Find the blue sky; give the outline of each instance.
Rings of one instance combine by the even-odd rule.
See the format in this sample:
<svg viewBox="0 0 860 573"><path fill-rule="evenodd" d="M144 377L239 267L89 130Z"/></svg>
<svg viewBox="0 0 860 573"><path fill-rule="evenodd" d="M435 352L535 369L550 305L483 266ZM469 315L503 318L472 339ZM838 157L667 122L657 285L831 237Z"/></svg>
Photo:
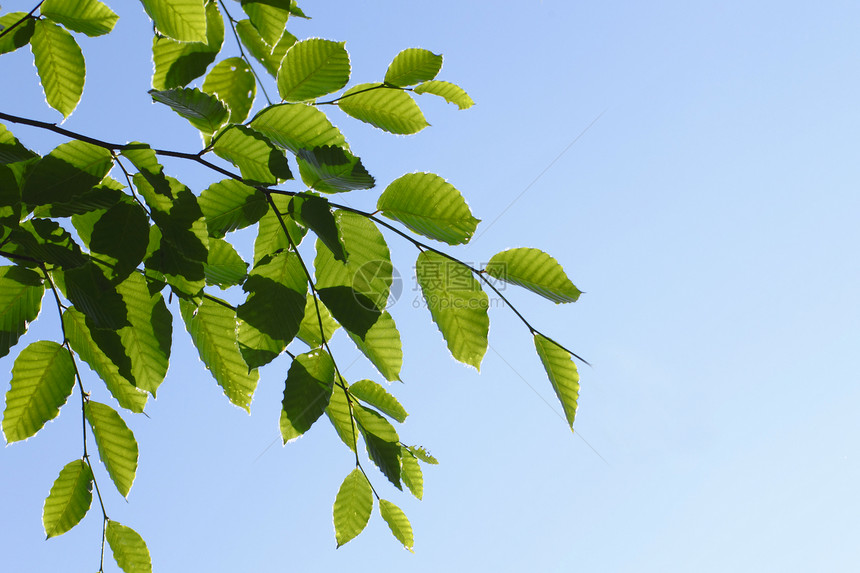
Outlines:
<svg viewBox="0 0 860 573"><path fill-rule="evenodd" d="M353 460L325 420L287 448L278 444L277 418L287 361L280 360L264 370L250 417L228 403L201 365L178 322L169 377L143 417L128 419L141 446L140 469L127 504L115 493L106 493L109 516L140 531L149 545L156 571L406 570L583 571L853 571L859 562L860 506L855 485L860 479L857 350L860 342L858 184L860 6L853 2L550 2L306 3L313 20L290 25L295 35L347 41L355 83L378 80L397 51L414 45L445 54L441 78L461 84L478 104L463 113L442 102L419 100L432 127L412 137L393 137L332 111L332 117L380 185L415 170L437 172L458 187L483 225L459 257L479 265L504 248L529 245L553 253L585 295L574 305L557 306L511 287L505 292L535 326L564 342L595 365L583 368L577 434L569 433L527 332L508 309L491 310L490 347L479 374L453 361L426 310L412 308L417 293L410 278L417 251L388 235L396 267L406 279L403 297L391 309L404 341L404 384L391 388L411 414L400 433L404 441L426 445L442 464L425 469L425 498L420 502L394 490L377 474L382 495L404 508L416 532L415 555L401 549L377 514L361 537L335 551L330 505ZM44 542L41 506L61 466L80 455L79 412L71 406L34 438L0 453L1 552L9 571L95 570L101 524L96 512L63 537ZM113 6L122 17L111 37L81 40L89 71L83 102L65 126L106 140L145 140L157 146L197 151L197 134L166 108L149 104L150 28L137 2ZM50 121L61 119L44 104L29 52L2 55L0 110ZM352 381L375 373L342 338L334 351ZM45 153L62 141L28 128L8 126L28 145ZM168 171L199 190L212 181L206 172L173 162ZM23 342L56 337L56 321L49 311ZM355 207L372 207L378 192L363 190L343 199ZM30 10L30 3L9 1L3 10Z"/></svg>

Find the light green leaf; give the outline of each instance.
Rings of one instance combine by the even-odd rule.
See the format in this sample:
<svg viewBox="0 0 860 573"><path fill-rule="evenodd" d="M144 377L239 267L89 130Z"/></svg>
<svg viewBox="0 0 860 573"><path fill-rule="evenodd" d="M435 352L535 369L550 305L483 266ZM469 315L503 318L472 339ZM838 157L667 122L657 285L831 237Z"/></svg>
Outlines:
<svg viewBox="0 0 860 573"><path fill-rule="evenodd" d="M292 0L290 6L290 14L294 16L299 17L306 19L311 19L310 17L305 15L305 14L297 4L296 0Z"/></svg>
<svg viewBox="0 0 860 573"><path fill-rule="evenodd" d="M132 432L127 426L119 414L109 406L94 401L90 401L86 404L85 411L86 418L92 429L99 452L99 456L104 464L112 480L123 497L127 497L135 478L138 461L138 445Z"/></svg>
<svg viewBox="0 0 860 573"><path fill-rule="evenodd" d="M408 415L403 407L394 396L389 393L384 387L370 380L365 379L354 383L349 387L351 394L357 398L374 407L401 423L404 422Z"/></svg>
<svg viewBox="0 0 860 573"><path fill-rule="evenodd" d="M570 354L555 343L539 334L535 334L534 339L537 351L547 373L554 390L562 405L567 420L572 430L576 413L579 388L579 374Z"/></svg>
<svg viewBox="0 0 860 573"><path fill-rule="evenodd" d="M185 41L171 37L157 36L153 38L153 57L154 69L152 87L157 90L165 90L178 87L183 87L193 80L203 75L219 53L224 39L224 25L216 2L207 2L205 10L205 25L198 29L198 24L193 24L194 28L203 34L196 39ZM181 8L186 8L191 4L201 5L202 0L179 0L178 4L172 0L159 0L158 3L173 4Z"/></svg>
<svg viewBox="0 0 860 573"><path fill-rule="evenodd" d="M39 341L31 344L21 351L13 364L10 388L6 395L6 405L3 415L2 428L7 444L28 438L34 435L49 421L57 416L60 408L68 400L74 385L74 367L71 357L65 348L55 342L47 341Z"/></svg>
<svg viewBox="0 0 860 573"><path fill-rule="evenodd" d="M62 114L66 118L71 114L81 99L85 80L85 62L79 46L69 32L48 20L37 20L30 44L35 59L35 63L48 104Z"/></svg>
<svg viewBox="0 0 860 573"><path fill-rule="evenodd" d="M355 452L358 438L358 429L352 417L351 410L343 389L339 384L333 388L329 403L325 411L336 432L345 445Z"/></svg>
<svg viewBox="0 0 860 573"><path fill-rule="evenodd" d="M145 10L152 20L160 33L179 42L205 42L207 37L207 28L210 22L205 12L203 0L140 0Z"/></svg>
<svg viewBox="0 0 860 573"><path fill-rule="evenodd" d="M438 463L437 459L428 453L424 447L418 446L409 446L407 449L420 460L428 464L437 465Z"/></svg>
<svg viewBox="0 0 860 573"><path fill-rule="evenodd" d="M209 238L209 245L208 258L204 266L207 285L216 285L223 289L236 285L241 284L247 275L247 265L229 242L222 239Z"/></svg>
<svg viewBox="0 0 860 573"><path fill-rule="evenodd" d="M380 514L388 525L392 533L404 547L411 552L413 552L414 539L412 527L403 511L393 503L380 498L379 503Z"/></svg>
<svg viewBox="0 0 860 573"><path fill-rule="evenodd" d="M415 101L403 90L391 88L387 88L380 84L367 83L355 86L343 94L336 104L347 114L357 119L394 134L412 134L420 131L429 125Z"/></svg>
<svg viewBox="0 0 860 573"><path fill-rule="evenodd" d="M58 536L68 531L78 524L88 511L91 505L92 499L93 476L90 468L85 461L80 459L71 462L64 467L52 486L43 508L43 523L47 538Z"/></svg>
<svg viewBox="0 0 860 573"><path fill-rule="evenodd" d="M369 520L373 506L373 496L369 481L357 467L346 477L339 489L333 508L333 516L337 545L339 547L350 541L362 532Z"/></svg>
<svg viewBox="0 0 860 573"><path fill-rule="evenodd" d="M281 150L273 145L261 134L243 125L232 125L218 135L214 141L213 150L217 155L239 167L243 178L251 184L272 185L292 177L286 158Z"/></svg>
<svg viewBox="0 0 860 573"><path fill-rule="evenodd" d="M276 44L285 28L290 12L291 0L240 0L243 9L262 38L267 44L272 45Z"/></svg>
<svg viewBox="0 0 860 573"><path fill-rule="evenodd" d="M402 345L399 332L392 317L387 311L383 311L375 322L362 337L352 332L347 333L359 349L388 381L398 381L403 359Z"/></svg>
<svg viewBox="0 0 860 573"><path fill-rule="evenodd" d="M154 101L167 105L182 117L188 120L196 128L206 134L212 134L227 121L229 114L227 107L218 97L201 91L196 88L177 88L163 91L150 90L149 93Z"/></svg>
<svg viewBox="0 0 860 573"><path fill-rule="evenodd" d="M411 48L401 51L394 59L387 70L384 80L387 84L402 87L433 79L441 69L443 60L441 55L434 54L428 50L416 48Z"/></svg>
<svg viewBox="0 0 860 573"><path fill-rule="evenodd" d="M185 300L180 300L181 315L202 360L231 402L249 412L251 402L259 376L257 370L249 370L240 353L237 341L237 320L235 311L228 307L207 297L196 309L193 304Z"/></svg>
<svg viewBox="0 0 860 573"><path fill-rule="evenodd" d="M28 44L34 32L35 26L36 18L29 18L27 21L19 25L13 30L0 38L0 54L11 52ZM23 12L11 12L0 16L0 25L5 29L10 27L23 18L27 17L27 13Z"/></svg>
<svg viewBox="0 0 860 573"><path fill-rule="evenodd" d="M327 146L310 149L302 149L298 151L297 156L301 178L307 186L322 192L333 193L372 188L375 184L375 180L366 170L358 157L340 147Z"/></svg>
<svg viewBox="0 0 860 573"><path fill-rule="evenodd" d="M27 330L27 326L39 315L44 288L41 277L34 271L15 266L2 266L0 270L0 357L5 356Z"/></svg>
<svg viewBox="0 0 860 573"><path fill-rule="evenodd" d="M304 315L296 336L312 348L316 348L323 345L323 341L320 336L320 330L319 319L322 318L322 331L325 336L326 341L330 340L333 334L340 326L333 318L328 310L322 302L318 300L320 318L317 314L317 306L315 305L313 295L309 294L307 297Z"/></svg>
<svg viewBox="0 0 860 573"><path fill-rule="evenodd" d="M135 387L124 375L120 374L118 367L98 344L94 341L92 333L86 324L85 316L74 308L70 307L63 312L63 325L72 348L99 376L105 383L110 392L122 407L137 413L143 412L148 397L145 391ZM133 318L138 312L134 310L130 313ZM129 308L134 309L135 304L129 302ZM135 319L131 327L126 327L133 331L135 322Z"/></svg>
<svg viewBox="0 0 860 573"><path fill-rule="evenodd" d="M290 244L285 234L281 223L273 209L269 209L260 219L257 234L254 245L254 263L256 264L265 257L290 248ZM283 216L282 221L288 232L293 244L298 245L307 231L304 227L300 227L287 215L290 198L283 195L276 194L271 197L279 211Z"/></svg>
<svg viewBox="0 0 860 573"><path fill-rule="evenodd" d="M226 179L211 185L203 191L198 199L198 203L206 219L207 228L210 235L217 238L223 237L226 233L249 226L257 222L268 211L268 204L264 194L256 188L251 187L233 179Z"/></svg>
<svg viewBox="0 0 860 573"><path fill-rule="evenodd" d="M328 200L314 195L306 194L300 194L291 198L288 209L290 217L300 224L314 231L323 244L329 248L336 260L346 261L347 255L344 250L336 222Z"/></svg>
<svg viewBox="0 0 860 573"><path fill-rule="evenodd" d="M418 85L413 89L413 93L420 94L429 93L441 97L450 103L457 105L460 110L468 109L474 105L474 102L462 88L450 82L434 80L425 82Z"/></svg>
<svg viewBox="0 0 860 573"><path fill-rule="evenodd" d="M152 573L150 553L144 541L136 531L110 519L107 524L106 531L106 539L113 553L115 560L124 573Z"/></svg>
<svg viewBox="0 0 860 573"><path fill-rule="evenodd" d="M498 253L491 258L486 267L487 274L503 281L521 286L557 303L575 302L579 297L581 293L572 283L557 260L546 253L534 248L515 248Z"/></svg>
<svg viewBox="0 0 860 573"><path fill-rule="evenodd" d="M467 267L434 252L424 251L419 255L416 265L416 277L433 320L437 325L447 343L448 347L455 359L479 369L488 344L489 317L487 312L489 305L488 297Z"/></svg>
<svg viewBox="0 0 860 573"><path fill-rule="evenodd" d="M119 17L107 6L98 0L45 0L40 9L41 14L61 24L67 28L93 37L110 33Z"/></svg>
<svg viewBox="0 0 860 573"><path fill-rule="evenodd" d="M271 76L276 77L282 61L287 51L298 39L285 29L274 47L269 45L262 39L257 30L249 20L241 20L236 25L236 31L242 43L248 50L254 58L260 62Z"/></svg>
<svg viewBox="0 0 860 573"><path fill-rule="evenodd" d="M285 385L280 422L281 433L284 444L303 435L324 412L331 398L335 375L334 364L330 356L320 348L307 353L296 356L289 369Z"/></svg>
<svg viewBox="0 0 860 573"><path fill-rule="evenodd" d="M401 447L401 477L404 483L417 499L422 499L423 495L423 473L417 458L408 448Z"/></svg>
<svg viewBox="0 0 860 573"><path fill-rule="evenodd" d="M391 183L378 199L377 208L387 217L401 222L416 233L453 245L468 243L480 221L473 217L469 208L459 191L440 176L428 173L411 173L402 176Z"/></svg>
<svg viewBox="0 0 860 573"><path fill-rule="evenodd" d="M68 202L89 191L107 175L113 164L113 159L109 150L85 142L74 140L59 145L35 164L27 176L22 192L22 200L31 205L42 205L57 202Z"/></svg>
<svg viewBox="0 0 860 573"><path fill-rule="evenodd" d="M332 146L348 149L344 136L336 127L332 125L325 114L314 106L301 104L280 104L267 107L257 114L250 124L253 129L261 133L274 143L295 153L302 149L312 149L317 147Z"/></svg>
<svg viewBox="0 0 860 573"><path fill-rule="evenodd" d="M246 120L253 105L256 91L256 82L249 64L237 56L223 60L215 65L207 75L202 87L202 91L215 95L226 104L230 111L229 118L229 123L240 123Z"/></svg>
<svg viewBox="0 0 860 573"><path fill-rule="evenodd" d="M344 43L314 38L295 43L286 53L281 63L277 79L279 93L286 102L297 102L313 100L319 97L339 90L347 84L350 74L350 63L348 54L344 47Z"/></svg>

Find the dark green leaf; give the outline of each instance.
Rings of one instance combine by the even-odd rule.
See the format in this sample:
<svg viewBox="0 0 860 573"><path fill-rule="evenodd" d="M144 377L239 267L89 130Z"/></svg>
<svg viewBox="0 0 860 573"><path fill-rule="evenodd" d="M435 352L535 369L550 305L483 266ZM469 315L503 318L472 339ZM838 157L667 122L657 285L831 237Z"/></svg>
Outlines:
<svg viewBox="0 0 860 573"><path fill-rule="evenodd" d="M415 102L406 92L399 89L387 88L380 84L374 84L369 83L355 86L343 94L338 102L338 106L347 114L357 119L394 134L412 134L420 131L429 125Z"/></svg>
<svg viewBox="0 0 860 573"><path fill-rule="evenodd" d="M562 405L567 420L572 430L576 413L579 389L579 376L576 366L568 352L549 339L535 333L534 340L537 351L547 373L554 390Z"/></svg>
<svg viewBox="0 0 860 573"><path fill-rule="evenodd" d="M254 263L256 264L265 257L290 248L290 242L284 232L285 227L293 244L298 245L306 233L306 228L298 226L287 214L290 198L283 195L273 195L272 199L282 215L281 220L271 208L264 216L260 218L257 235L254 245Z"/></svg>
<svg viewBox="0 0 860 573"><path fill-rule="evenodd" d="M90 468L84 460L75 460L66 465L62 470L52 486L43 508L43 523L47 538L58 536L68 531L78 524L88 511L92 501L93 474Z"/></svg>
<svg viewBox="0 0 860 573"><path fill-rule="evenodd" d="M107 175L113 164L113 159L109 150L85 142L74 140L58 146L34 165L27 178L21 195L25 202L32 205L40 205L57 202L67 202L89 191Z"/></svg>
<svg viewBox="0 0 860 573"><path fill-rule="evenodd" d="M251 184L272 185L292 177L286 158L281 150L273 145L261 134L243 125L232 125L218 135L214 142L213 150L217 155L239 167L243 178Z"/></svg>
<svg viewBox="0 0 860 573"><path fill-rule="evenodd" d="M0 124L0 164L6 164L24 161L39 157L39 156L22 145L14 135L2 124ZM4 19L0 17L0 22ZM11 34L5 37L13 36Z"/></svg>
<svg viewBox="0 0 860 573"><path fill-rule="evenodd" d="M289 204L288 211L291 217L300 224L312 230L322 242L331 251L334 258L340 261L346 261L347 255L343 248L336 223L328 201L323 198L307 194L293 196Z"/></svg>
<svg viewBox="0 0 860 573"><path fill-rule="evenodd" d="M127 426L119 414L109 406L94 401L90 401L86 403L85 412L86 418L90 425L99 451L99 456L104 464L112 480L123 497L127 497L135 478L138 461L138 445L131 430Z"/></svg>
<svg viewBox="0 0 860 573"><path fill-rule="evenodd" d="M201 193L198 203L205 217L209 234L213 237L219 238L232 231L246 227L255 223L268 211L268 205L265 196L261 191L233 179L226 179L211 185Z"/></svg>
<svg viewBox="0 0 860 573"><path fill-rule="evenodd" d="M156 36L153 40L153 54L154 72L151 86L157 90L165 90L178 87L183 87L193 80L203 75L219 53L224 39L224 25L216 2L207 2L205 10L205 25L201 26L195 19L187 27L201 33L194 35L196 39L184 41L165 32L166 36ZM195 12L202 8L200 0L178 0L183 8L190 3L196 4ZM174 0L158 0L160 4L175 4ZM156 0L145 0L151 2Z"/></svg>
<svg viewBox="0 0 860 573"><path fill-rule="evenodd" d="M137 532L112 520L107 522L106 531L106 539L120 568L126 573L151 573L152 569L149 551L144 541Z"/></svg>
<svg viewBox="0 0 860 573"><path fill-rule="evenodd" d="M335 373L334 364L330 356L320 348L297 356L290 366L286 380L280 422L281 435L284 443L293 440L305 433L323 413L331 398Z"/></svg>
<svg viewBox="0 0 860 573"><path fill-rule="evenodd" d="M36 66L48 104L66 117L70 115L80 100L83 91L85 76L85 62L79 46L69 32L48 20L44 19L36 21L34 30L30 43Z"/></svg>
<svg viewBox="0 0 860 573"><path fill-rule="evenodd" d="M81 311L85 314L94 328L117 330L129 324L127 317L127 310L124 302L114 286L105 276L95 263L90 262L82 266L65 271L64 276L67 297Z"/></svg>
<svg viewBox="0 0 860 573"><path fill-rule="evenodd" d="M281 63L277 78L279 93L284 100L290 102L310 101L343 88L349 80L350 72L350 61L343 42L337 42L316 38L296 42L287 52Z"/></svg>
<svg viewBox="0 0 860 573"><path fill-rule="evenodd" d="M6 356L19 339L26 331L29 323L33 321L39 315L44 288L41 277L35 272L16 266L2 266L0 270L0 357Z"/></svg>
<svg viewBox="0 0 860 573"><path fill-rule="evenodd" d="M399 440L396 431L386 419L376 412L354 403L353 408L355 419L365 441L369 457L396 488L402 489L400 478L401 473Z"/></svg>
<svg viewBox="0 0 860 573"><path fill-rule="evenodd" d="M240 123L246 120L253 105L256 89L256 82L249 64L237 56L223 60L215 65L207 75L202 87L202 91L215 95L226 104L230 111L229 118L229 123Z"/></svg>
<svg viewBox="0 0 860 573"><path fill-rule="evenodd" d="M140 0L145 10L153 21L155 26L160 33L179 42L204 42L207 37L207 29L211 24L209 16L204 10L204 0Z"/></svg>
<svg viewBox="0 0 860 573"><path fill-rule="evenodd" d="M30 17L27 21L19 25L0 39L0 54L8 53L28 44L34 32L36 19ZM27 13L23 12L12 12L0 16L0 24L4 29L10 27L23 18L27 17Z"/></svg>
<svg viewBox="0 0 860 573"><path fill-rule="evenodd" d="M333 193L372 188L375 184L375 180L366 170L358 157L340 147L324 146L311 149L302 149L298 151L297 156L301 177L304 183L310 187L322 192Z"/></svg>
<svg viewBox="0 0 860 573"><path fill-rule="evenodd" d="M312 149L317 147L332 146L348 149L344 136L328 119L325 114L314 106L298 103L300 104L280 104L267 107L257 114L250 124L253 129L261 133L274 143L295 153L302 149Z"/></svg>
<svg viewBox="0 0 860 573"><path fill-rule="evenodd" d="M369 481L357 467L346 477L339 489L333 508L333 518L337 544L338 548L343 545L361 533L368 523L373 507L373 496Z"/></svg>
<svg viewBox="0 0 860 573"><path fill-rule="evenodd" d="M365 379L352 384L350 387L350 391L353 396L376 408L399 422L403 423L408 415L403 407L394 396L389 393L384 387L370 380Z"/></svg>
<svg viewBox="0 0 860 573"><path fill-rule="evenodd" d="M387 84L398 86L408 86L421 82L431 80L437 75L441 68L443 60L442 56L421 48L412 48L401 51L394 59L387 70L384 80Z"/></svg>
<svg viewBox="0 0 860 573"><path fill-rule="evenodd" d="M486 267L487 274L509 283L516 284L557 303L575 302L579 297L581 293L573 284L567 276L559 263L553 257L537 249L529 248L515 248L498 253L491 258Z"/></svg>
<svg viewBox="0 0 860 573"><path fill-rule="evenodd" d="M448 102L457 105L460 110L466 109L473 106L474 102L462 88L452 83L434 80L425 82L418 85L413 89L413 93L420 94L429 93L443 98Z"/></svg>
<svg viewBox="0 0 860 573"><path fill-rule="evenodd" d="M384 499L380 499L379 504L380 514L388 525L393 534L404 547L411 552L414 544L413 531L411 525L402 510L394 504Z"/></svg>
<svg viewBox="0 0 860 573"><path fill-rule="evenodd" d="M45 0L40 9L41 14L61 24L67 28L93 37L110 33L119 17L107 6L98 0Z"/></svg>
<svg viewBox="0 0 860 573"><path fill-rule="evenodd" d="M206 134L212 134L227 121L229 114L227 106L216 96L203 92L196 88L176 88L162 91L150 90L149 93L154 101L167 105L182 117L188 120L196 128Z"/></svg>
<svg viewBox="0 0 860 573"><path fill-rule="evenodd" d="M149 237L149 220L145 211L136 203L120 202L109 209L95 222L89 242L90 249L96 253L101 253L110 257L116 262L112 273L115 280L122 280L134 271L137 266L143 261L146 253Z"/></svg>
<svg viewBox="0 0 860 573"><path fill-rule="evenodd" d="M68 269L78 267L85 264L88 260L79 247L72 238L70 233L64 229L56 222L51 220L33 218L24 222L10 233L14 241L11 246L15 252L20 252L41 261Z"/></svg>

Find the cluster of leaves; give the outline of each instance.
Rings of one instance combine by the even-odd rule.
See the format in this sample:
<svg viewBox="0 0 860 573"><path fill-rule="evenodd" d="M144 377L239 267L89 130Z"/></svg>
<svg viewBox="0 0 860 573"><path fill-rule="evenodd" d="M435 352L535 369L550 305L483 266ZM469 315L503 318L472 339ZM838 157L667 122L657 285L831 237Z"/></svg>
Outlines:
<svg viewBox="0 0 860 573"><path fill-rule="evenodd" d="M458 190L440 175L412 172L392 181L378 197L376 214L337 204L322 195L373 188L376 182L320 107L333 104L354 118L391 133L412 134L428 125L412 94L433 94L466 109L473 103L460 86L437 79L443 56L412 47L395 56L382 81L349 86L351 67L344 43L321 39L298 40L285 29L290 17L306 17L291 0L241 0L246 19L235 21L224 2L197 0L140 0L154 25L152 99L169 107L200 132L204 148L195 153L155 149L144 143L109 143L50 124L0 112L0 119L50 130L70 139L43 156L29 149L0 123L0 254L12 263L0 268L0 357L8 354L38 315L48 290L61 316L60 341L35 341L17 354L1 423L7 444L31 437L57 415L78 385L84 422L83 455L62 468L45 502L43 520L49 538L67 532L85 516L92 503L94 486L104 519L103 535L123 571L151 571L149 552L137 532L108 518L87 451L88 427L111 481L127 497L138 469L138 443L116 408L90 400L77 362L82 359L104 384L121 409L140 414L167 374L173 331L164 291L178 298L179 313L204 364L231 403L249 411L261 368L286 352L292 359L285 382L279 426L284 443L301 436L325 414L356 461L337 493L333 511L337 545L347 543L364 529L377 499L380 513L402 545L411 550L414 534L407 518L395 504L380 497L363 467L361 448L392 485L423 497L422 464L438 463L423 447L403 444L393 423L406 420L406 410L383 385L369 379L349 383L339 371L328 341L341 328L387 381L399 381L403 358L400 335L387 306L393 278L389 250L380 226L413 243L419 250L415 272L431 315L455 359L478 368L486 351L489 323L487 286L503 299L490 278L522 286L557 303L576 301L580 293L553 258L537 249L517 248L495 254L484 269L473 268L416 238L421 236L450 245L467 244L479 224ZM44 0L29 13L15 12L0 16L0 54L30 45L48 104L66 117L78 106L85 81L84 59L72 33L96 36L111 32L118 16L99 0ZM571 352L536 330L514 309L533 335L536 348L572 428L580 383ZM202 164L223 177L198 193L165 172L158 159L166 155ZM253 260L244 261L229 239L230 232L256 225ZM248 54L272 77L281 101L272 104ZM304 260L297 247L310 233L316 238L313 265ZM220 59L226 29L233 30L239 55ZM241 289L243 302L235 306L213 293L212 289ZM259 86L268 103L249 120ZM282 189L298 167L300 190ZM305 352L288 349L297 340Z"/></svg>

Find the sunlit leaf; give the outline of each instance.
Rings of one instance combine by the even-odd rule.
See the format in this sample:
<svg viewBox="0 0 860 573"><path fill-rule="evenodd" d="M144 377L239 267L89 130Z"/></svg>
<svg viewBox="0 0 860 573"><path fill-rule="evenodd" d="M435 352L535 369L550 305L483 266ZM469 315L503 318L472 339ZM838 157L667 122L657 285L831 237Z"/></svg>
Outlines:
<svg viewBox="0 0 860 573"><path fill-rule="evenodd" d="M198 203L206 219L207 228L211 236L219 238L232 231L246 227L255 223L267 212L268 206L265 196L261 191L233 179L226 179L211 185L201 193L198 199Z"/></svg>
<svg viewBox="0 0 860 573"><path fill-rule="evenodd" d="M186 119L196 128L202 132L208 134L214 133L217 129L227 121L230 112L224 102L214 95L203 92L196 88L176 88L162 91L150 90L149 92L153 100L166 105L173 109L177 114Z"/></svg>
<svg viewBox="0 0 860 573"><path fill-rule="evenodd" d="M301 177L304 183L309 187L322 192L333 193L372 188L375 184L375 180L366 170L358 157L340 147L327 146L298 150L297 157Z"/></svg>
<svg viewBox="0 0 860 573"><path fill-rule="evenodd" d="M300 227L287 215L290 198L283 195L272 195L272 199L283 217L279 218L272 208L260 218L257 235L254 245L254 265L265 257L290 248L290 240L296 245L300 243L307 231L305 227ZM284 228L288 231L290 239L285 235Z"/></svg>
<svg viewBox="0 0 860 573"><path fill-rule="evenodd" d="M243 125L232 125L218 135L213 144L213 150L217 155L239 167L243 178L250 183L255 183L265 185L272 185L292 177L286 158L281 150L273 145L261 134Z"/></svg>
<svg viewBox="0 0 860 573"><path fill-rule="evenodd" d="M58 25L46 19L36 21L34 31L29 43L35 59L35 63L48 104L67 118L76 107L82 96L85 78L85 62L79 46L71 34Z"/></svg>
<svg viewBox="0 0 860 573"><path fill-rule="evenodd" d="M298 39L285 29L280 38L274 46L270 46L262 38L257 30L249 20L241 20L236 25L236 31L242 43L248 50L252 56L260 62L271 76L276 77L282 61L287 51Z"/></svg>
<svg viewBox="0 0 860 573"><path fill-rule="evenodd" d="M423 473L417 458L408 448L401 447L401 477L403 482L417 499L423 499Z"/></svg>
<svg viewBox="0 0 860 573"><path fill-rule="evenodd" d="M223 289L242 283L247 275L247 265L229 242L222 239L209 238L209 245L208 258L204 266L207 285L216 285Z"/></svg>
<svg viewBox="0 0 860 573"><path fill-rule="evenodd" d="M393 485L399 489L402 489L400 478L401 472L399 439L396 431L388 421L375 411L354 403L353 412L360 431L365 440L368 456Z"/></svg>
<svg viewBox="0 0 860 573"><path fill-rule="evenodd" d="M281 434L284 444L304 434L323 413L331 398L335 375L334 364L330 356L324 350L318 349L305 354L301 354L294 359L288 371L283 398L280 422Z"/></svg>
<svg viewBox="0 0 860 573"><path fill-rule="evenodd" d="M295 196L290 200L288 210L291 217L300 224L312 230L324 245L328 247L335 259L342 261L346 261L347 256L341 240L336 222L329 203L326 199L311 194L301 194Z"/></svg>
<svg viewBox="0 0 860 573"><path fill-rule="evenodd" d="M28 44L34 32L36 19L34 18L28 18L24 23L20 24L13 30L9 32L0 39L0 54L11 52ZM9 28L23 18L27 17L27 12L11 12L0 16L0 25L4 29Z"/></svg>
<svg viewBox="0 0 860 573"><path fill-rule="evenodd" d="M392 533L404 547L411 552L414 544L413 531L411 525L403 511L393 503L380 498L379 503L380 514L388 525Z"/></svg>
<svg viewBox="0 0 860 573"><path fill-rule="evenodd" d="M409 86L421 82L431 80L437 75L441 68L443 57L424 49L410 48L400 52L393 60L389 66L384 79L385 83L397 86Z"/></svg>
<svg viewBox="0 0 860 573"><path fill-rule="evenodd" d="M324 113L312 105L300 104L281 104L268 107L261 111L252 121L250 125L254 130L261 133L274 143L295 153L302 149L310 149L326 146L334 146L348 149L344 136L328 119Z"/></svg>
<svg viewBox="0 0 860 573"><path fill-rule="evenodd" d="M403 423L408 415L403 407L394 396L389 393L384 387L370 380L365 379L354 383L350 386L350 391L352 395L366 403L376 408L399 422Z"/></svg>
<svg viewBox="0 0 860 573"><path fill-rule="evenodd" d="M205 12L203 0L140 0L145 10L152 20L160 33L179 42L205 42L207 29L210 23Z"/></svg>
<svg viewBox="0 0 860 573"><path fill-rule="evenodd" d="M45 290L40 277L37 273L17 266L2 266L0 270L0 357L7 355L11 349L26 331L29 323L33 321L39 315L42 297Z"/></svg>
<svg viewBox="0 0 860 573"><path fill-rule="evenodd" d="M350 72L350 63L348 54L344 47L344 43L315 38L297 42L288 50L281 63L277 79L279 93L286 102L298 102L312 100L343 88L349 80Z"/></svg>
<svg viewBox="0 0 860 573"><path fill-rule="evenodd" d="M351 410L344 391L339 383L333 389L329 403L325 411L336 432L345 445L355 452L358 439L358 430L357 426L352 418Z"/></svg>
<svg viewBox="0 0 860 573"><path fill-rule="evenodd" d="M197 15L187 28L194 30L194 39L183 40L165 32L165 36L156 36L153 40L153 55L154 71L152 81L152 87L157 90L165 90L178 87L183 87L193 80L203 75L219 53L224 39L224 25L216 2L207 2L205 9L205 22L202 26ZM190 4L195 4L194 11L196 15L202 6L202 0L180 0L176 7L190 8ZM174 0L159 0L159 4L174 4Z"/></svg>
<svg viewBox="0 0 860 573"><path fill-rule="evenodd" d="M455 84L444 81L433 80L424 82L416 86L413 90L414 93L419 94L429 93L441 97L450 103L457 105L460 110L467 109L473 106L474 102L463 89Z"/></svg>
<svg viewBox="0 0 860 573"><path fill-rule="evenodd" d="M556 303L576 302L581 293L573 284L567 276L558 261L546 253L534 248L514 248L499 253L493 256L486 266L486 271L489 275L509 283L516 284L536 293Z"/></svg>
<svg viewBox="0 0 860 573"><path fill-rule="evenodd" d="M373 496L369 481L357 467L346 477L339 489L333 508L333 518L337 544L338 548L343 545L361 533L368 523L373 507Z"/></svg>
<svg viewBox="0 0 860 573"><path fill-rule="evenodd" d="M240 123L246 120L253 105L256 89L256 82L249 64L237 56L223 60L215 65L208 73L202 87L202 91L215 95L226 104L230 111L229 118L229 123Z"/></svg>
<svg viewBox="0 0 860 573"><path fill-rule="evenodd" d="M136 531L112 520L107 522L106 531L106 539L113 553L115 560L124 573L151 573L152 569L149 551L144 541Z"/></svg>
<svg viewBox="0 0 860 573"><path fill-rule="evenodd" d="M285 28L290 12L291 0L240 0L243 9L262 38L268 45L274 45L280 38Z"/></svg>
<svg viewBox="0 0 860 573"><path fill-rule="evenodd" d="M86 514L91 506L92 498L93 476L90 468L85 461L80 459L71 462L64 467L52 486L43 508L43 525L48 539L60 535L76 526Z"/></svg>
<svg viewBox="0 0 860 573"><path fill-rule="evenodd" d="M562 405L567 420L572 430L576 413L579 389L579 374L570 354L555 343L539 334L534 334L534 340L537 351L547 373L554 390Z"/></svg>
<svg viewBox="0 0 860 573"><path fill-rule="evenodd" d="M112 30L119 17L107 6L98 0L46 0L40 7L40 13L71 30L82 33L92 37L107 34Z"/></svg>
<svg viewBox="0 0 860 573"><path fill-rule="evenodd" d="M86 404L85 411L86 418L92 429L98 449L100 458L105 465L109 475L123 497L127 497L135 478L138 460L138 445L132 432L117 412L108 406L94 401L90 401Z"/></svg>
<svg viewBox="0 0 860 573"><path fill-rule="evenodd" d="M412 134L420 131L429 125L418 106L409 94L399 89L385 87L381 84L372 84L368 83L355 86L346 91L341 97L337 104L345 113L357 119L394 134Z"/></svg>
<svg viewBox="0 0 860 573"><path fill-rule="evenodd" d="M333 318L321 300L317 300L315 305L313 296L309 294L307 297L304 315L297 334L297 337L306 343L310 348L317 348L323 344L320 328L320 318L322 322L322 332L325 336L326 341L330 340L333 334L340 326ZM317 307L319 310L319 317L317 313Z"/></svg>
<svg viewBox="0 0 860 573"><path fill-rule="evenodd" d="M418 446L409 446L407 449L419 459L423 462L434 465L438 464L437 459L428 453L424 447Z"/></svg>
<svg viewBox="0 0 860 573"><path fill-rule="evenodd" d="M361 351L388 381L398 381L403 359L403 355L400 334L392 317L387 311L383 311L371 327L362 335L352 332L348 332L349 336Z"/></svg>

